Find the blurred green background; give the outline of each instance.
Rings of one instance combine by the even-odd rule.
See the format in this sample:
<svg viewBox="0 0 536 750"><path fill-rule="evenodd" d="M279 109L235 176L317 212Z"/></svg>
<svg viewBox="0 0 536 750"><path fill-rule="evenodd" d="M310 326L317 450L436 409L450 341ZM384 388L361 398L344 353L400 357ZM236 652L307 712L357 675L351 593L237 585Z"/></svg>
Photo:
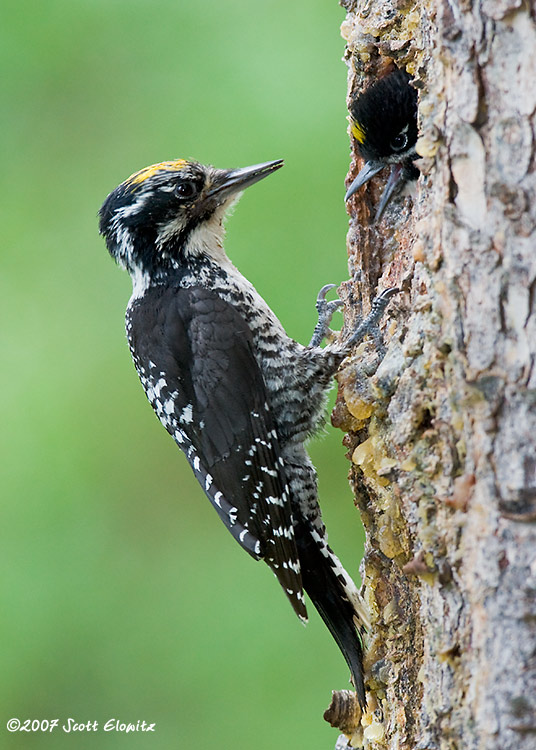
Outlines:
<svg viewBox="0 0 536 750"><path fill-rule="evenodd" d="M156 420L141 390L125 341L123 318L131 280L112 263L97 232L97 211L106 194L133 171L163 159L189 157L227 168L284 157L286 168L247 191L228 225L227 252L273 307L291 335L306 343L315 323L314 298L321 285L347 278L343 182L348 163L345 98L346 76L339 26L345 15L335 0L270 0L257 4L241 0L197 3L166 0L42 0L31 3L3 0L0 11L2 196L0 204L3 249L0 285L2 369L1 493L2 619L0 748L236 748L313 750L333 747L337 733L321 720L332 689L347 687L348 672L341 655L314 611L307 629L301 626L267 567L253 562L231 539L191 475L182 455ZM355 577L361 554L361 531L346 478L348 466L339 434L331 428L310 447L319 472L322 504L332 544ZM110 718L157 723L155 734L79 733L7 733L9 717L106 722Z"/></svg>

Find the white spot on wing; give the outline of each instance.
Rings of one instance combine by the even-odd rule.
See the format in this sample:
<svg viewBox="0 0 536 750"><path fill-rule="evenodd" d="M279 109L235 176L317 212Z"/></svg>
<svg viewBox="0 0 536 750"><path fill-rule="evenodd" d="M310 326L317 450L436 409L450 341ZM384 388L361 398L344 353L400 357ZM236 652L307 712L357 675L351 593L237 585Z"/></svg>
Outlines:
<svg viewBox="0 0 536 750"><path fill-rule="evenodd" d="M179 418L180 421L186 424L193 423L193 409L192 404L188 404L183 409Z"/></svg>
<svg viewBox="0 0 536 750"><path fill-rule="evenodd" d="M281 498L277 498L273 496L268 496L265 501L269 504L277 505L281 507L284 507L284 503L282 499Z"/></svg>

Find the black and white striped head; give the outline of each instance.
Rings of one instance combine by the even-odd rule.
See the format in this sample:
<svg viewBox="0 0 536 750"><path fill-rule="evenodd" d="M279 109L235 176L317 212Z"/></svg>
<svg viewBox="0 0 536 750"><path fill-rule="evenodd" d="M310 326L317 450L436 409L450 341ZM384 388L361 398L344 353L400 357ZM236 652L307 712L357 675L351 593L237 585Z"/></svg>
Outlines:
<svg viewBox="0 0 536 750"><path fill-rule="evenodd" d="M228 209L238 198L243 190L283 166L282 159L241 169L223 170L186 160L176 160L155 164L137 172L122 183L107 197L100 210L100 229L112 257L134 277L141 274L150 278L181 266L188 257L206 255L222 260L223 220Z"/></svg>

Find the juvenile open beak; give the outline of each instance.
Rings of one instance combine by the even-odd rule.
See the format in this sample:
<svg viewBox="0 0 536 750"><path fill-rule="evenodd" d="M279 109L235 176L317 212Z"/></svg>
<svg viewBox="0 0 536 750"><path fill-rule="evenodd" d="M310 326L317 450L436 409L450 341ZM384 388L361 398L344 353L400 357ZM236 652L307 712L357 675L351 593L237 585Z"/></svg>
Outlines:
<svg viewBox="0 0 536 750"><path fill-rule="evenodd" d="M367 182L375 175L385 167L385 163L378 160L371 160L366 162L364 166L351 184L346 193L345 198L345 202L362 186Z"/></svg>
<svg viewBox="0 0 536 750"><path fill-rule="evenodd" d="M405 163L402 161L396 163L392 163L390 174L375 215L374 222L378 222L383 214L386 207L393 196L408 178L404 174ZM386 166L385 162L371 160L366 162L363 168L349 187L345 196L345 202L362 186Z"/></svg>
<svg viewBox="0 0 536 750"><path fill-rule="evenodd" d="M403 162L392 164L390 174L380 201L377 210L374 221L379 221L385 209L400 183L404 167Z"/></svg>
<svg viewBox="0 0 536 750"><path fill-rule="evenodd" d="M225 198L235 193L240 192L249 186L261 180L283 166L284 162L280 159L243 168L225 171L222 171L220 175L216 180L214 185L208 194L209 197L216 196L219 198Z"/></svg>

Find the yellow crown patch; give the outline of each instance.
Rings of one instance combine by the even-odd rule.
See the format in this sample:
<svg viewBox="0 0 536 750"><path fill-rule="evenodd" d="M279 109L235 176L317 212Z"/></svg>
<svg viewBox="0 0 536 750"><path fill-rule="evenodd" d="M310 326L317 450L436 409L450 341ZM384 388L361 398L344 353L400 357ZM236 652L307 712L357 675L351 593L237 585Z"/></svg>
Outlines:
<svg viewBox="0 0 536 750"><path fill-rule="evenodd" d="M353 120L351 124L351 131L356 140L361 144L365 141L366 134L362 126L357 121Z"/></svg>
<svg viewBox="0 0 536 750"><path fill-rule="evenodd" d="M183 159L171 161L166 161L151 165L134 173L125 182L128 184L136 185L140 184L160 171L179 171L185 167L187 163L187 161Z"/></svg>

